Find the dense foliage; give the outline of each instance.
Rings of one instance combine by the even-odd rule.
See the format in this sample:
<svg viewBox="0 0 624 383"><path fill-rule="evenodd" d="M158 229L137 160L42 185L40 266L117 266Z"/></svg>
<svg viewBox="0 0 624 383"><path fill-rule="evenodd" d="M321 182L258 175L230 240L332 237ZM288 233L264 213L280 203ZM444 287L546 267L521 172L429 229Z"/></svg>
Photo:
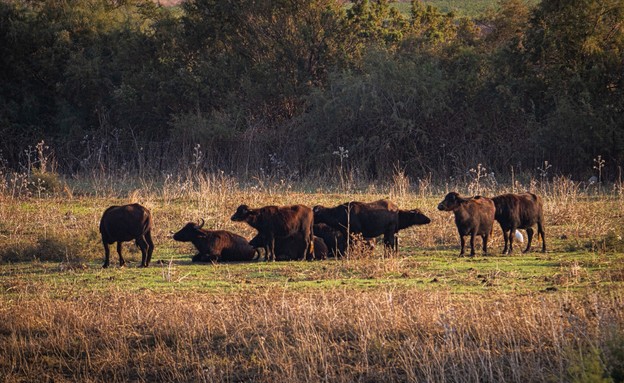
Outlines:
<svg viewBox="0 0 624 383"><path fill-rule="evenodd" d="M495 172L534 171L546 161L558 172L586 177L599 156L607 162L601 176L615 178L624 156L624 0L583 0L545 1L532 7L522 0L502 0L494 10L477 18L460 17L413 0L408 14L400 13L385 0L358 0L347 6L335 0L244 1L238 0L187 0L177 7L162 7L150 0L9 0L0 2L0 142L3 164L14 169L24 163L25 149L44 139L53 150L60 170L70 173L100 169L159 173L193 166L211 170L221 169L243 175L270 173L309 175L329 170L386 178L397 168L416 178L432 173L437 177L458 176L480 163Z"/></svg>

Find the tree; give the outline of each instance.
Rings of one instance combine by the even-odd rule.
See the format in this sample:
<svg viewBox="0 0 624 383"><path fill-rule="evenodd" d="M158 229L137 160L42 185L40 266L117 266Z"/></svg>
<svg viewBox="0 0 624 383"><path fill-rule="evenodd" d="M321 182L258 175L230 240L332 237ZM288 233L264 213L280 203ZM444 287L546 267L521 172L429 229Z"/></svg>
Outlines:
<svg viewBox="0 0 624 383"><path fill-rule="evenodd" d="M545 153L551 153L564 161L569 168L577 168L590 161L598 154L603 154L616 163L624 159L624 133L621 128L624 124L624 62L622 55L624 48L624 0L571 0L542 2L536 9L529 23L529 28L524 41L526 64L535 87L532 91L536 106L536 116L545 126L538 136ZM561 142L574 144L561 146Z"/></svg>

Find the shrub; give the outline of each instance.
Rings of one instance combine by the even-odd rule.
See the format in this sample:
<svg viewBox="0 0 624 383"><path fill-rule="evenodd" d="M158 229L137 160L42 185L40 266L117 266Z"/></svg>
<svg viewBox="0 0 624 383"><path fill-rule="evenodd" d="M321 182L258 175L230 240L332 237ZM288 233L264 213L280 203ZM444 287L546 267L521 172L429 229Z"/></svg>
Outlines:
<svg viewBox="0 0 624 383"><path fill-rule="evenodd" d="M608 383L613 381L607 374L604 367L599 349L595 347L592 347L587 350L574 350L569 352L570 356L570 364L567 370L570 382L581 382L588 383L592 382L601 383Z"/></svg>
<svg viewBox="0 0 624 383"><path fill-rule="evenodd" d="M45 172L44 173L38 172L34 172L31 176L29 182L29 190L35 195L39 195L43 193L57 193L63 189L63 183L60 177L57 173Z"/></svg>
<svg viewBox="0 0 624 383"><path fill-rule="evenodd" d="M24 262L36 260L43 261L64 262L81 262L90 251L84 242L73 238L61 238L53 236L48 236L45 238L40 238L33 244L18 242L6 245L4 248L0 249L0 262Z"/></svg>

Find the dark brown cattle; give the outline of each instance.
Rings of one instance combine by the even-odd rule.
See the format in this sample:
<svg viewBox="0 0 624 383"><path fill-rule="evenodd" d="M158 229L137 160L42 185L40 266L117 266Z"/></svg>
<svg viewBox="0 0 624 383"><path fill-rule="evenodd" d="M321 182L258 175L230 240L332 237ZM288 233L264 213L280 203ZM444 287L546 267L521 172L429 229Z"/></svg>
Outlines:
<svg viewBox="0 0 624 383"><path fill-rule="evenodd" d="M423 225L428 224L432 221L418 209L406 210L399 209L398 214L398 229L399 231L410 227L416 225Z"/></svg>
<svg viewBox="0 0 624 383"><path fill-rule="evenodd" d="M524 252L530 251L532 239L534 233L533 226L537 225L538 237L541 236L542 244L542 252L546 252L546 245L544 232L543 201L540 197L532 193L522 193L518 194L504 194L492 198L496 208L495 219L498 221L503 232L504 240L504 247L503 254L512 254L513 239L516 229L526 229L528 240L527 246Z"/></svg>
<svg viewBox="0 0 624 383"><path fill-rule="evenodd" d="M328 225L324 223L314 223L314 234L322 239L328 249L328 255L332 257L340 257L344 255L346 250L347 244L346 239L341 231L335 229Z"/></svg>
<svg viewBox="0 0 624 383"><path fill-rule="evenodd" d="M428 224L432 221L418 209L407 210L399 209L398 212L398 228L397 232L404 229L417 225L424 225ZM398 248L398 234L395 239L395 248L399 249Z"/></svg>
<svg viewBox="0 0 624 383"><path fill-rule="evenodd" d="M203 229L204 221L202 220L201 224L196 224L191 222L187 223L184 227L173 235L174 240L182 242L191 242L199 252L192 259L193 262L209 262L220 261L224 262L233 261L249 261L254 259L255 251L245 238L229 231L219 230L214 231Z"/></svg>
<svg viewBox="0 0 624 383"><path fill-rule="evenodd" d="M284 238L279 238L275 240L275 256L276 260L295 260L300 258L300 254L304 251L304 242L301 237L301 233L296 235ZM326 259L328 254L328 248L323 239L316 236L314 236L314 259ZM258 234L248 243L256 249L265 249L265 256L268 256L268 243L265 237L260 234Z"/></svg>
<svg viewBox="0 0 624 383"><path fill-rule="evenodd" d="M313 231L313 216L312 211L309 207L302 205L297 205L280 207L276 206L267 206L256 209L251 209L246 205L240 205L234 214L231 218L232 221L244 221L259 231L257 232L264 237L268 244L268 255L267 260L275 260L275 243L277 239L294 236L300 233L300 240L306 245L301 248L302 259L312 258L314 250Z"/></svg>
<svg viewBox="0 0 624 383"><path fill-rule="evenodd" d="M464 256L465 246L465 241L464 236L470 235L470 243L471 249L470 256L474 256L475 252L474 245L474 240L476 235L481 235L483 242L483 253L487 254L487 243L492 231L495 212L495 207L493 201L489 198L478 196L470 198L462 198L457 192L450 192L438 206L438 210L445 211L452 211L455 217L455 221L460 238L461 247L460 256Z"/></svg>
<svg viewBox="0 0 624 383"><path fill-rule="evenodd" d="M386 200L380 200L369 203L359 202L356 201L344 203L335 207L329 208L320 205L314 206L314 223L324 223L337 230L341 231L344 237L349 238L348 233L361 234L365 238L375 238L384 234L384 243L386 247L396 249L396 242L395 237L398 230L398 207L390 201Z"/></svg>
<svg viewBox="0 0 624 383"><path fill-rule="evenodd" d="M110 263L110 254L109 245L117 241L117 250L120 266L124 266L125 262L122 255L122 242L134 240L136 244L141 250L142 256L141 267L148 267L154 249L154 245L151 236L151 232L153 225L150 211L146 208L138 204L132 204L120 206L112 206L105 210L101 219L99 228L105 252L104 268L108 267Z"/></svg>
<svg viewBox="0 0 624 383"><path fill-rule="evenodd" d="M398 231L417 225L423 225L428 224L432 221L418 209L413 209L409 210L399 209L396 204L386 199L376 201L372 202L372 204L385 208L391 211L397 211L398 215L398 225L397 234L395 234L394 245L394 249L398 251Z"/></svg>

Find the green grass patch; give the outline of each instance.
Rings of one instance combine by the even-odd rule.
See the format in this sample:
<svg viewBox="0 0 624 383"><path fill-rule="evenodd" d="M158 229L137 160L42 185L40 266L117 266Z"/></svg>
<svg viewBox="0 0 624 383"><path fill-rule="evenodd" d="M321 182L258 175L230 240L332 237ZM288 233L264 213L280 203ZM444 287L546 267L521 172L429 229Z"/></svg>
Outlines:
<svg viewBox="0 0 624 383"><path fill-rule="evenodd" d="M10 263L0 266L0 284L7 294L37 294L40 288L53 295L62 295L68 293L102 292L112 288L129 292L145 290L160 292L183 291L200 291L214 293L253 289L261 290L278 286L294 290L346 288L359 289L384 289L389 286L422 290L446 290L455 294L487 294L548 292L623 287L624 255L598 255L591 253L526 254L519 256L460 258L453 255L426 255L421 252L387 259L332 260L308 262L265 262L206 264L193 264L186 258L156 257L151 267L144 269L138 268L139 258L129 260L127 267L102 269L100 260L75 263L64 261Z"/></svg>
<svg viewBox="0 0 624 383"><path fill-rule="evenodd" d="M469 17L476 17L484 15L488 10L496 10L499 6L499 2L495 0L424 0L425 5L430 5L437 8L444 13L452 12L457 15ZM411 5L409 1L398 1L391 3L391 6L396 7L401 12L408 15L411 11ZM526 2L531 5L537 4L538 0L527 0Z"/></svg>

